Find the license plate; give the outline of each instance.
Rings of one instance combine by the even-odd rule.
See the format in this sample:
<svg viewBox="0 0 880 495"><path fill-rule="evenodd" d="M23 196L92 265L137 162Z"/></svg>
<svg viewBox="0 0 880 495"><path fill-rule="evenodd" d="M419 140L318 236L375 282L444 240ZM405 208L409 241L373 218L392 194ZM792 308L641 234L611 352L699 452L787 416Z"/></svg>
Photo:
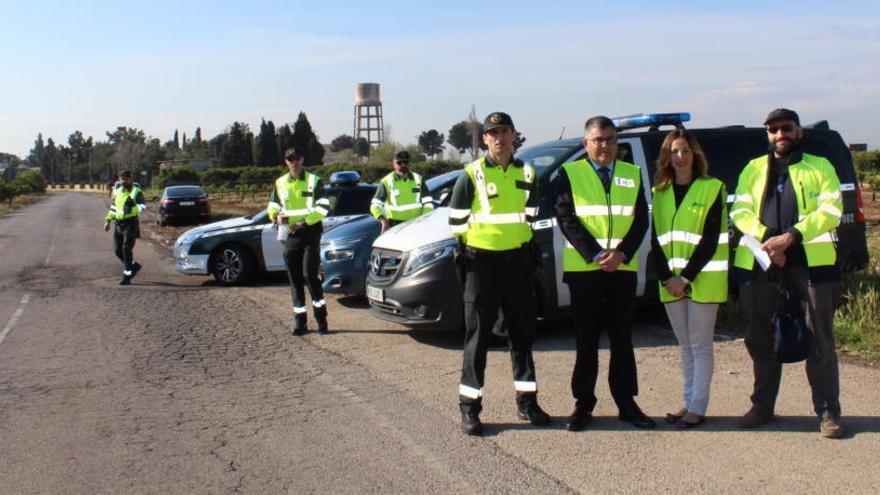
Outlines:
<svg viewBox="0 0 880 495"><path fill-rule="evenodd" d="M379 302L384 302L384 293L383 289L377 288L378 287L367 286L366 291L367 297L372 300L375 300Z"/></svg>
<svg viewBox="0 0 880 495"><path fill-rule="evenodd" d="M193 201L183 201L179 203L182 206L192 206L196 203Z"/></svg>

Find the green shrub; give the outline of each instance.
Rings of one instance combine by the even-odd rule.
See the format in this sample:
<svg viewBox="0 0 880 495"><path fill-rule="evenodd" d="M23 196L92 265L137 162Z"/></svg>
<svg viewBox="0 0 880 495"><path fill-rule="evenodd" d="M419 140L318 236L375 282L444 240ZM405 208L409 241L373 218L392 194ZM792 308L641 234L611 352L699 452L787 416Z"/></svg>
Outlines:
<svg viewBox="0 0 880 495"><path fill-rule="evenodd" d="M20 191L20 194L35 193L44 193L46 189L47 183L43 176L39 172L28 170L19 173L16 177L12 184L18 187Z"/></svg>
<svg viewBox="0 0 880 495"><path fill-rule="evenodd" d="M201 178L196 170L191 167L176 167L163 169L156 180L156 186L160 189L173 185L180 184L201 184Z"/></svg>

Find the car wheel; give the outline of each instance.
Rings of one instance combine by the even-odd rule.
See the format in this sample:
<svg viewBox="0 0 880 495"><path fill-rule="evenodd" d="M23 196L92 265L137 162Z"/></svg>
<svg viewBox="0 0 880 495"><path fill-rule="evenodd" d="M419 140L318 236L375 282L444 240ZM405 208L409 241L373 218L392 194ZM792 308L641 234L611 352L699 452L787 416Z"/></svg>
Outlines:
<svg viewBox="0 0 880 495"><path fill-rule="evenodd" d="M240 246L232 245L224 245L216 250L211 259L211 273L218 282L224 285L236 285L241 284L249 280L254 274L252 258L250 252Z"/></svg>

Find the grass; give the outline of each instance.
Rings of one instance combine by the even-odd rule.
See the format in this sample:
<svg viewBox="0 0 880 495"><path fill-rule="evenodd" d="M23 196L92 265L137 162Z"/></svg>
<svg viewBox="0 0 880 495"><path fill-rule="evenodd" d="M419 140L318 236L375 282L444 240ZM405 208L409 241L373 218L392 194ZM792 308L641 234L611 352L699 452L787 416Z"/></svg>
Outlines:
<svg viewBox="0 0 880 495"><path fill-rule="evenodd" d="M869 265L866 269L844 276L842 287L842 303L835 315L835 337L839 348L872 360L880 359L880 259L880 230L877 223L868 227L868 244L870 260Z"/></svg>
<svg viewBox="0 0 880 495"><path fill-rule="evenodd" d="M25 194L27 195L18 196L11 202L11 206L9 202L0 202L0 216L3 216L30 204L34 203L46 198L46 194Z"/></svg>

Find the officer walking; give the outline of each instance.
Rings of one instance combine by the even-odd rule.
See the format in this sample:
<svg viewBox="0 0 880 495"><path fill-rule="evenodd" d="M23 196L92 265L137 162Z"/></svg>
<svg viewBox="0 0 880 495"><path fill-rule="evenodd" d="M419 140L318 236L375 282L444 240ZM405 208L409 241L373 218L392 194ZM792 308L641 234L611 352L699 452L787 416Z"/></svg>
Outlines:
<svg viewBox="0 0 880 495"><path fill-rule="evenodd" d="M551 419L538 405L532 346L536 313L533 292L535 266L532 247L532 232L530 224L538 214L539 195L534 168L513 158L516 133L511 117L507 113L493 112L484 121L482 139L488 147L488 155L468 164L454 185L449 214L450 228L463 245L465 323L466 329L459 397L462 417L461 430L468 435L479 435L483 432L480 419L487 352L492 328L501 307L506 318L519 418L535 425L548 425Z"/></svg>
<svg viewBox="0 0 880 495"><path fill-rule="evenodd" d="M843 435L839 397L839 369L832 328L835 298L839 285L834 232L842 217L840 184L834 168L827 159L803 152L801 148L803 133L797 112L781 108L770 112L764 122L769 143L769 152L750 161L740 175L730 217L737 229L757 243L768 255L772 265L766 272L755 261L754 252L741 240L735 253L734 274L740 284L740 295L746 323L746 347L753 361L754 379L751 409L740 419L739 427L755 428L772 420L781 378L782 364L774 357L769 326L771 314L776 308L779 295L775 285L780 282L792 290L806 316L806 325L816 345L806 360L806 372L811 389L814 410L818 417L821 435L835 439Z"/></svg>
<svg viewBox="0 0 880 495"><path fill-rule="evenodd" d="M139 226L139 214L146 209L146 205L142 189L133 183L131 171L126 170L120 173L119 181L120 187L114 189L111 206L105 218L104 230L109 231L111 221L115 221L114 236L115 255L123 262L123 276L118 285L129 285L142 266L133 260L133 250L136 240L140 237Z"/></svg>
<svg viewBox="0 0 880 495"><path fill-rule="evenodd" d="M318 275L320 256L319 250L322 231L322 219L329 213L329 200L325 198L321 177L304 170L304 154L295 148L289 148L285 154L285 161L290 171L276 180L268 206L268 213L271 220L276 223L280 236L285 244L284 258L290 282L294 316L293 335L304 335L307 331L307 309L305 299L304 282L308 284L311 297L314 316L318 325L318 332L324 334L328 332L327 313L322 287ZM304 264L306 272L305 281L303 274Z"/></svg>
<svg viewBox="0 0 880 495"><path fill-rule="evenodd" d="M576 402L574 411L565 424L567 430L580 431L592 418L592 412L596 404L595 388L598 372L598 347L603 326L607 326L611 354L609 380L612 396L618 408L620 419L640 428L656 428L656 423L641 411L634 399L638 392L636 365L631 336L637 279L637 251L648 228L648 211L638 166L617 159L618 146L616 129L609 117L597 116L586 120L584 144L589 158L563 164L559 173L559 191L556 203L557 221L567 241L563 251L563 281L569 285L576 343L576 358L571 385Z"/></svg>
<svg viewBox="0 0 880 495"><path fill-rule="evenodd" d="M394 171L383 177L372 201L370 209L371 213L381 224L381 233L393 226L416 217L433 209L432 198L421 176L409 170L410 160L410 153L405 150L400 150L395 153L392 164Z"/></svg>

